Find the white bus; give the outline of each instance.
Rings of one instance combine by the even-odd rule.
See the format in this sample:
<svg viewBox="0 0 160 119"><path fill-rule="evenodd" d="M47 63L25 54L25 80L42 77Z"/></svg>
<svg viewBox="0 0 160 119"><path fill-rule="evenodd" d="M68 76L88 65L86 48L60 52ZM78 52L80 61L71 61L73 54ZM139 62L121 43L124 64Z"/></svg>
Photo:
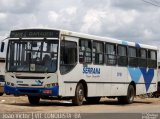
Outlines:
<svg viewBox="0 0 160 119"><path fill-rule="evenodd" d="M9 40L6 60L5 89L5 94L22 95L27 95L30 104L38 104L41 99L72 99L73 105L82 105L84 100L90 103L98 103L101 97L117 97L119 102L128 104L133 102L135 95L146 94L146 93L155 92L157 89L157 47L131 42L123 41L106 37L101 37L79 33L64 30L42 29L24 29L20 30L15 30L11 31Z"/></svg>
<svg viewBox="0 0 160 119"><path fill-rule="evenodd" d="M0 95L1 97L4 93L4 89L5 79L5 57L6 51L5 50L7 46L6 44L5 46L5 42L1 42L0 45L1 43L0 52Z"/></svg>

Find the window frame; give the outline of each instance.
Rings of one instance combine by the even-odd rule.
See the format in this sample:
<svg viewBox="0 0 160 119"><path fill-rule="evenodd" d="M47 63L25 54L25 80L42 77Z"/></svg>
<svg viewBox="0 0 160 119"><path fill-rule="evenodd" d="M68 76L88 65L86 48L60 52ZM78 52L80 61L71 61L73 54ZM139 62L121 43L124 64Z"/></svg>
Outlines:
<svg viewBox="0 0 160 119"><path fill-rule="evenodd" d="M59 68L61 75L64 75L68 73L74 69L74 68L78 63L78 43L75 41L65 40L61 40L60 45L60 59ZM62 50L61 46L62 42L71 42L76 44L76 57L75 55L76 59L76 62L72 64L61 64L61 48ZM61 70L61 66L64 65L73 65L71 69L65 72L62 72Z"/></svg>
<svg viewBox="0 0 160 119"><path fill-rule="evenodd" d="M157 51L156 50L148 49L147 57L148 55L147 60L147 64L148 68L152 68L156 69L157 67ZM155 55L156 59L152 59L151 57L151 53L149 58L149 53L151 52L155 52Z"/></svg>
<svg viewBox="0 0 160 119"><path fill-rule="evenodd" d="M138 48L138 65L139 67L143 67L147 68L148 66L147 60L148 58L148 50L144 48L140 48L139 50ZM141 57L141 51L144 50L146 54L146 57L144 58ZM144 63L145 60L145 64L143 65L142 65L141 61Z"/></svg>
<svg viewBox="0 0 160 119"><path fill-rule="evenodd" d="M128 49L126 45L118 44L117 47L117 62L118 66L125 67L129 66L128 65ZM119 49L118 48L119 46L124 47L125 47L126 51L126 56L123 56L119 55ZM119 60L121 59L119 58L122 58L125 57L126 63L124 64L120 64Z"/></svg>
<svg viewBox="0 0 160 119"><path fill-rule="evenodd" d="M38 73L44 73L44 71L31 71L30 66L29 65L29 70L27 71L16 71L10 70L10 65L8 64L11 64L11 60L9 60L11 56L10 45L8 45L12 42L14 42L14 44L16 43L20 45L20 44L24 44L21 42L27 42L27 43L31 42L29 43L33 42L31 43L36 42L36 43L38 42L43 43L47 42L54 43L52 42L57 42L57 49L56 47L57 53L54 53L58 56L55 56L57 60L56 63L56 68L54 72L49 71L46 73L53 73L57 72L58 68L59 52L59 47L60 43L59 45L59 40L47 40L39 39L34 41L34 39L28 39L24 38L24 41L22 40L23 41L15 39L10 39L8 42L7 52L6 59L6 64L5 68L7 72L23 72ZM44 53L48 51L43 51L43 50L42 48L39 52L37 49L37 52ZM14 50L18 51L18 47L15 49L15 44L13 48ZM33 53L34 49L33 51L33 46L32 45L30 51L32 51ZM15 52L11 55L15 55L14 58L15 57L17 57L17 53L16 56L15 54ZM31 62L29 59L29 64L31 64ZM25 52L27 51L25 48ZM52 52L47 52L50 53ZM17 63L17 58L16 61Z"/></svg>
<svg viewBox="0 0 160 119"><path fill-rule="evenodd" d="M94 65L104 65L104 50L105 46L103 41L93 40L92 42L92 61ZM103 48L103 52L102 53L96 52L94 52L93 51L94 42L97 43L101 43L103 47L102 50ZM93 59L94 59L93 56L94 53L95 53L95 57L97 53L98 54L102 54L102 61L103 59L102 63L95 63L95 61ZM95 60L96 60L96 59L95 58Z"/></svg>
<svg viewBox="0 0 160 119"><path fill-rule="evenodd" d="M133 46L128 46L128 65L129 67L138 67L138 52L137 52L138 51L136 47L133 47ZM135 50L136 56L134 57L133 56L130 56L129 52L130 53L130 48L134 49ZM133 60L133 61L130 61ZM136 62L135 61L136 61ZM135 64L134 63L135 63Z"/></svg>
<svg viewBox="0 0 160 119"><path fill-rule="evenodd" d="M107 65L113 66L117 65L117 44L113 43L110 43L106 42L105 44L104 57L104 63ZM107 49L107 45L113 45L111 46L115 47L115 54L108 53L105 51L107 51L106 47ZM111 56L115 56L115 59L111 59L116 61L114 62L116 63L112 64L108 62L108 57ZM106 58L107 58L107 59L106 60Z"/></svg>
<svg viewBox="0 0 160 119"><path fill-rule="evenodd" d="M92 47L93 45L92 40L83 38L79 38L78 43L78 60L80 64L92 64ZM86 41L90 41L91 45L91 49L90 47L91 51L90 53L91 53L90 59L91 57L91 61L90 62L86 62L85 59L86 55L85 57L86 51L87 50L83 51L79 51L81 50L80 47L81 49L80 45L80 41L82 40ZM80 52L83 52L83 62L80 61Z"/></svg>

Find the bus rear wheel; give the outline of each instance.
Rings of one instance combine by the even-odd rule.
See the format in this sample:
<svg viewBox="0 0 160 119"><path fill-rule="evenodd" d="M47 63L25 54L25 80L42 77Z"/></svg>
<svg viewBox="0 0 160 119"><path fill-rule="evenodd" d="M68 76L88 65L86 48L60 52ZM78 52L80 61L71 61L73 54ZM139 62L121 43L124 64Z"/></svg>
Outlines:
<svg viewBox="0 0 160 119"><path fill-rule="evenodd" d="M72 100L73 105L78 106L82 105L83 104L84 94L84 88L82 84L83 83L79 83L76 88L75 95Z"/></svg>
<svg viewBox="0 0 160 119"><path fill-rule="evenodd" d="M87 103L94 104L98 103L100 101L101 97L86 97L86 99Z"/></svg>
<svg viewBox="0 0 160 119"><path fill-rule="evenodd" d="M127 93L127 96L122 96L118 97L118 102L122 104L129 104L133 103L135 94L135 91L133 85L129 85Z"/></svg>
<svg viewBox="0 0 160 119"><path fill-rule="evenodd" d="M33 105L35 105L39 104L40 98L41 97L35 96L28 96L29 103Z"/></svg>

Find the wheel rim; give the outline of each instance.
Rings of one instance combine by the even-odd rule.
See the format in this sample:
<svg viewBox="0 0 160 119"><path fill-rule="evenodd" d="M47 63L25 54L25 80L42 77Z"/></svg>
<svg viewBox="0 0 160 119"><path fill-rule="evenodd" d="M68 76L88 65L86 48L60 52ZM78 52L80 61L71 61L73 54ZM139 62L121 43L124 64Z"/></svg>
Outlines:
<svg viewBox="0 0 160 119"><path fill-rule="evenodd" d="M132 102L134 98L134 90L132 89L130 90L129 91L129 98L130 102Z"/></svg>
<svg viewBox="0 0 160 119"><path fill-rule="evenodd" d="M84 95L83 90L81 87L78 92L78 97L79 101L81 101L82 103Z"/></svg>

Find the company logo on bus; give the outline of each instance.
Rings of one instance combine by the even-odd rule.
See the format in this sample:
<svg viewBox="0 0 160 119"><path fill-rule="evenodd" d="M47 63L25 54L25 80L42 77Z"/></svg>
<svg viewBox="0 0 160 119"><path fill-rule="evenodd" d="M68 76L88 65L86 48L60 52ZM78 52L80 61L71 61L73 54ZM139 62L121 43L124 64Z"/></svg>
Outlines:
<svg viewBox="0 0 160 119"><path fill-rule="evenodd" d="M100 68L96 68L88 67L83 67L83 74L100 74Z"/></svg>
<svg viewBox="0 0 160 119"><path fill-rule="evenodd" d="M35 80L35 81L38 85L42 85L43 83L43 81L39 80Z"/></svg>

